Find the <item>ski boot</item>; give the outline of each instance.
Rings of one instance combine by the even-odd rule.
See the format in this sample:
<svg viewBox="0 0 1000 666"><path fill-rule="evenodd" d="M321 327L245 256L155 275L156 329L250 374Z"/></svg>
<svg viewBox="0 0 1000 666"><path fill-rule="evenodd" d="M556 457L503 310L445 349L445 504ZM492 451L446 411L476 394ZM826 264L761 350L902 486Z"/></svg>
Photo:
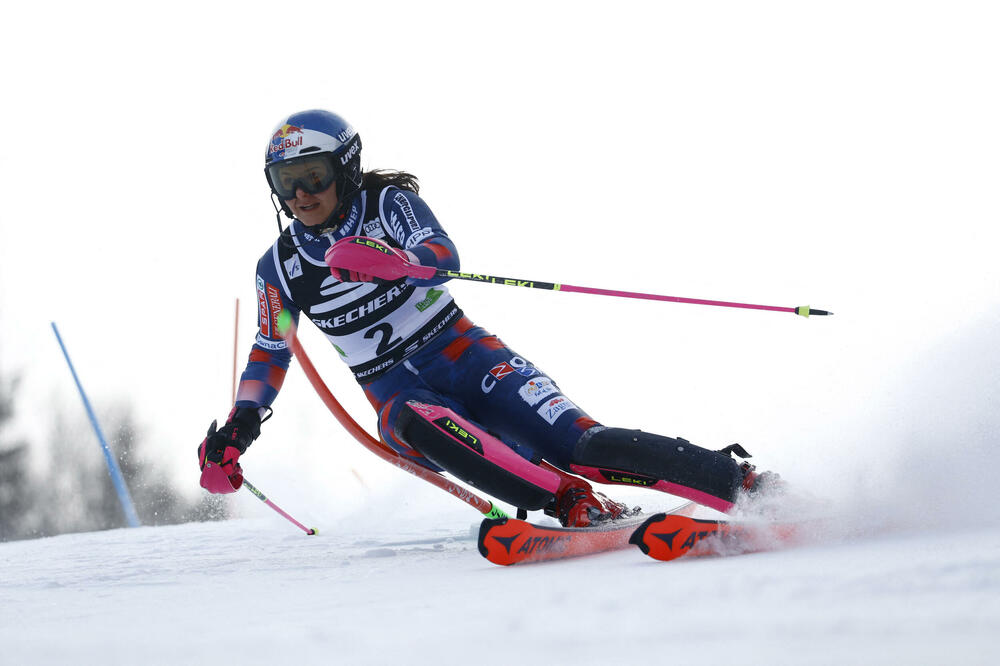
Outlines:
<svg viewBox="0 0 1000 666"><path fill-rule="evenodd" d="M787 485L777 473L766 471L758 473L755 466L745 461L741 463L741 468L744 472L744 477L742 483L742 489L748 498L753 499L761 497L773 497L783 495L787 490Z"/></svg>
<svg viewBox="0 0 1000 666"><path fill-rule="evenodd" d="M586 527L613 520L632 514L638 510L630 512L626 505L614 501L601 493L594 491L592 487L586 480L568 475L560 471L561 480L559 489L550 504L544 509L544 513L557 518L564 527Z"/></svg>
<svg viewBox="0 0 1000 666"><path fill-rule="evenodd" d="M757 472L753 466L744 461L740 466L745 475L737 491L733 509L730 513L734 515L759 518L774 521L787 520L795 516L800 506L800 501L789 494L789 486L778 474L770 471Z"/></svg>

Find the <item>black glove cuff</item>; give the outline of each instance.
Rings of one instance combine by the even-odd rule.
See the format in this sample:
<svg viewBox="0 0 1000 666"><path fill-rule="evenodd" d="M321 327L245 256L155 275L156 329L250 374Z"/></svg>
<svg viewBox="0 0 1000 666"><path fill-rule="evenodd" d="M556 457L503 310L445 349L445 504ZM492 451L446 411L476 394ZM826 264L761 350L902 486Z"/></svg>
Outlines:
<svg viewBox="0 0 1000 666"><path fill-rule="evenodd" d="M253 407L237 407L233 411L231 416L220 432L228 430L230 434L235 432L235 438L230 442L243 453L259 436L262 422L271 417L271 411L269 407L265 408L268 412L262 420L260 412L261 408Z"/></svg>

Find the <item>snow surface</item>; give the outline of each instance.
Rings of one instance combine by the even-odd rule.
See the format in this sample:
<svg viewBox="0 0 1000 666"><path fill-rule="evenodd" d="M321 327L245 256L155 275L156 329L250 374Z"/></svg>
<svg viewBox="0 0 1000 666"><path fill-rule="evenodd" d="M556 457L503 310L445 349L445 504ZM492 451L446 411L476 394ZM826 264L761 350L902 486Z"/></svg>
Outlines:
<svg viewBox="0 0 1000 666"><path fill-rule="evenodd" d="M1000 529L971 526L861 533L787 551L659 563L633 549L560 562L502 568L481 558L472 535L476 516L458 504L453 511L417 522L406 511L364 524L354 516L324 526L318 536L308 537L277 517L265 516L214 523L116 530L0 544L0 664L213 664L222 663L383 664L631 663L778 664L819 663L996 664L1000 656L996 635L1000 622Z"/></svg>
<svg viewBox="0 0 1000 666"><path fill-rule="evenodd" d="M799 449L772 451L767 463L822 502L824 514L840 516L837 527L806 547L732 557L655 562L633 549L567 561L505 568L492 565L479 555L472 535L479 522L475 512L431 486L375 459L356 477L331 463L291 469L248 462L247 475L271 500L321 534L308 537L245 491L231 497L240 519L225 522L125 529L0 544L0 664L214 664L222 663L370 664L612 664L637 662L719 664L1000 664L1000 507L997 502L995 458L1000 428L1000 315L992 314L915 361L913 371L861 396L870 411L832 418L834 426L798 427ZM673 499L647 490L603 487L611 496L652 510L670 508Z"/></svg>

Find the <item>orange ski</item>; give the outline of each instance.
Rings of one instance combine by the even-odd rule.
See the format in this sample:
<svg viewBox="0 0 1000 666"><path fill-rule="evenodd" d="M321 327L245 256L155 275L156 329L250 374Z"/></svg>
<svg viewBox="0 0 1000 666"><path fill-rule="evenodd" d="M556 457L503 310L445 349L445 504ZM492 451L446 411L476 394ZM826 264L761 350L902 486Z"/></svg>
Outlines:
<svg viewBox="0 0 1000 666"><path fill-rule="evenodd" d="M650 517L635 530L629 541L637 546L646 554L658 560L667 561L684 556L725 555L767 551L794 544L802 538L802 525L790 523L740 523L722 520L706 520L677 515L660 513Z"/></svg>
<svg viewBox="0 0 1000 666"><path fill-rule="evenodd" d="M628 548L630 536L645 518L643 516L612 521L594 527L570 528L541 526L523 520L508 518L484 520L481 525L478 542L479 551L487 559L495 564L504 565L552 560L580 556ZM675 509L672 513L684 513L695 510L695 505L687 503Z"/></svg>
<svg viewBox="0 0 1000 666"><path fill-rule="evenodd" d="M640 521L630 520L615 521L599 527L577 528L545 527L516 519L485 519L481 526L479 538L479 549L482 555L495 564L503 565L559 559L602 552L610 550L623 549L628 546L630 536Z"/></svg>

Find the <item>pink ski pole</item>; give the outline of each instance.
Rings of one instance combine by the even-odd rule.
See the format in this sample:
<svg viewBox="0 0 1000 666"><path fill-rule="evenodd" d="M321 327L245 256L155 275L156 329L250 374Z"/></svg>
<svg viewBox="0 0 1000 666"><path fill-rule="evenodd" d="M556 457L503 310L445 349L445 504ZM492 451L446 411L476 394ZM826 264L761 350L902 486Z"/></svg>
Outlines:
<svg viewBox="0 0 1000 666"><path fill-rule="evenodd" d="M806 317L813 315L832 315L832 312L812 308L808 306L786 307L701 299L612 290L502 277L472 273L433 269L415 266L412 276L423 279L438 278L456 279L556 291L584 293L618 297L726 307L787 312Z"/></svg>
<svg viewBox="0 0 1000 666"><path fill-rule="evenodd" d="M436 278L455 279L557 291L584 293L618 297L737 308L788 312L807 317L811 315L832 315L832 312L810 308L809 306L786 307L670 296L567 285L529 280L493 276L489 275L440 269L414 264L404 260L401 265L397 266L393 275L382 275L394 279L406 276L421 279L432 279ZM350 258L355 261L364 261L370 247L385 253L390 252L377 242L363 237L352 237L339 241L351 243L341 253L341 259Z"/></svg>
<svg viewBox="0 0 1000 666"><path fill-rule="evenodd" d="M284 511L270 500L258 489L244 478L241 484L245 487L255 496L280 515L304 531L308 535L314 535L319 533L315 528L307 528Z"/></svg>

